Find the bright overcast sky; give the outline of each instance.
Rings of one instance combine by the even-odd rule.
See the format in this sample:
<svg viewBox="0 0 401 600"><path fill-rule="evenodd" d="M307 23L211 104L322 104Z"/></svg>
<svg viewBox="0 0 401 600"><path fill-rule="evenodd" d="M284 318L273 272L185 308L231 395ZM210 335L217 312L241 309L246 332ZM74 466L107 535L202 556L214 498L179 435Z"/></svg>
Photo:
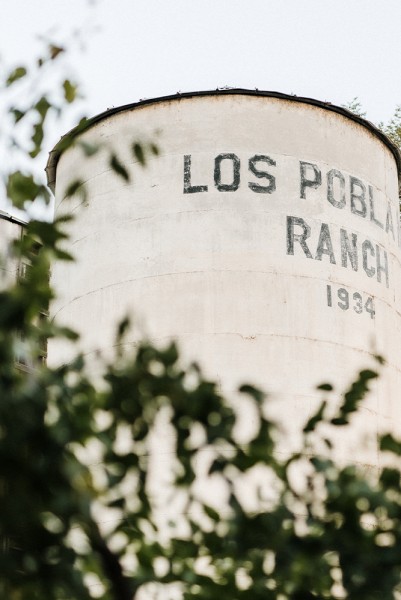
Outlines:
<svg viewBox="0 0 401 600"><path fill-rule="evenodd" d="M77 78L82 82L87 101L86 113L92 115L114 106L177 92L210 89L227 86L273 90L307 96L341 105L359 96L370 120L375 122L389 119L396 105L401 102L400 60L401 56L401 0L99 0L91 3L84 0L13 0L5 3L0 21L0 53L7 64L22 60L33 52L35 37L57 27L62 36L86 22L86 51L74 53L71 61Z"/></svg>

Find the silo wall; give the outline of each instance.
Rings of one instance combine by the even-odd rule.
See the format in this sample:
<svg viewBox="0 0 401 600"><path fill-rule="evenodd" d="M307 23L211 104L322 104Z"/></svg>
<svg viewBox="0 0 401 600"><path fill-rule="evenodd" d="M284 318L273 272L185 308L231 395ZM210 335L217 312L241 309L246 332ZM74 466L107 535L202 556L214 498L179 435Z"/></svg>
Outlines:
<svg viewBox="0 0 401 600"><path fill-rule="evenodd" d="M72 212L75 219L69 227L69 248L77 259L73 265L54 265L51 279L59 296L52 308L53 318L81 332L81 348L90 358L97 349L108 355L113 351L116 324L128 313L136 325L125 342L134 345L143 334L159 345L177 339L185 360L196 360L229 394L245 381L262 387L274 397L273 409L290 435L307 419L320 397L315 386L324 381L333 382L340 393L362 368L377 366L373 356L381 353L388 362L338 453L370 465L378 465L376 435L381 429L400 429L400 299L401 285L397 155L372 127L343 110L282 95L226 93L171 98L125 108L103 116L77 138L77 144L57 157L56 216ZM134 141L155 141L161 151L142 170L130 150ZM131 175L129 183L114 174L109 164L109 150L118 153ZM67 347L49 343L49 359L54 363L69 361L72 355ZM87 197L65 198L65 189L75 177L85 182ZM96 155L86 159L80 145L82 141L103 147Z"/></svg>

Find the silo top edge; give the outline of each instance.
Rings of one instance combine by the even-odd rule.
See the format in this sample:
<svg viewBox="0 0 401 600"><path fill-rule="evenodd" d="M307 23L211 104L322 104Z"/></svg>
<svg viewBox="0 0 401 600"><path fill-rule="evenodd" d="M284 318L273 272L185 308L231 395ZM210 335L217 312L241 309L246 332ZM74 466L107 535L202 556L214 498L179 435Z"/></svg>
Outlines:
<svg viewBox="0 0 401 600"><path fill-rule="evenodd" d="M118 113L149 105L167 101L209 96L240 95L273 98L315 106L341 115L361 125L372 133L386 145L393 154L397 167L399 184L401 188L401 155L396 145L377 127L369 121L355 114L346 108L335 105L328 102L306 97L291 95L273 91L253 90L238 88L229 88L204 91L187 92L147 99L113 108L108 109L77 126L64 135L50 152L46 167L47 183L53 193L55 188L57 165L60 157L79 134L105 119Z"/></svg>

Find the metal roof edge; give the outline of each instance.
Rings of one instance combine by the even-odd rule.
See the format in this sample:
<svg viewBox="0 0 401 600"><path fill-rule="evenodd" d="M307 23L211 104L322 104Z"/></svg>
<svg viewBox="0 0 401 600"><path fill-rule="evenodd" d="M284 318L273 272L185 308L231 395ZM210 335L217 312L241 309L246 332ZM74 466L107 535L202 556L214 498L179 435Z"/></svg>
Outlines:
<svg viewBox="0 0 401 600"><path fill-rule="evenodd" d="M386 145L392 153L397 165L399 184L401 188L401 155L398 148L377 126L347 109L328 102L306 97L291 95L273 91L253 90L238 88L220 88L212 90L178 93L144 100L111 108L98 114L72 129L64 135L50 152L46 167L47 183L54 194L57 166L60 157L64 150L70 146L78 135L104 119L119 113L152 104L174 100L178 100L205 96L238 95L275 98L314 106L337 113L359 124L370 131Z"/></svg>
<svg viewBox="0 0 401 600"><path fill-rule="evenodd" d="M7 220L11 222L22 226L25 227L27 226L27 222L23 220L13 216L10 214L2 210L0 210L0 219Z"/></svg>

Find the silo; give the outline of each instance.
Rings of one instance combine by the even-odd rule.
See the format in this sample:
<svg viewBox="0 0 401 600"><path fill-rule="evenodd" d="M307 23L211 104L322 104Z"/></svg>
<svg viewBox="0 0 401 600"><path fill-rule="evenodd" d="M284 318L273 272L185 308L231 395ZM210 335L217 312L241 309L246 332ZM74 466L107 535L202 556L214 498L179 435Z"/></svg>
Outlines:
<svg viewBox="0 0 401 600"><path fill-rule="evenodd" d="M63 153L57 146L51 154L48 166L49 184L55 186L57 216L72 212L69 247L76 258L76 264L53 266L52 281L59 296L51 311L55 319L80 331L82 350L90 357L98 348L108 356L112 352L116 325L126 313L133 316L136 327L126 341L133 346L143 334L159 345L177 339L185 360L198 360L208 376L217 379L224 391L230 393L246 380L270 392L282 424L290 435L307 419L320 397L315 385L331 380L341 392L361 368L376 366L374 355L381 352L387 360L381 377L367 399L360 416L338 450L340 458L352 455L356 462L378 466L377 431L396 428L401 421L398 399L401 381L399 365L401 332L400 307L401 280L398 193L399 155L387 138L368 122L339 107L309 99L268 92L225 90L166 97L109 110L93 119L84 132L67 134L77 142ZM150 160L146 169L140 169L130 148L135 141L157 143L161 153ZM119 155L131 175L130 182L116 176L109 164L110 151ZM88 195L66 198L65 190L74 178L84 181ZM68 347L49 344L49 358L54 363L69 361ZM94 156L85 157L83 143L102 146Z"/></svg>

